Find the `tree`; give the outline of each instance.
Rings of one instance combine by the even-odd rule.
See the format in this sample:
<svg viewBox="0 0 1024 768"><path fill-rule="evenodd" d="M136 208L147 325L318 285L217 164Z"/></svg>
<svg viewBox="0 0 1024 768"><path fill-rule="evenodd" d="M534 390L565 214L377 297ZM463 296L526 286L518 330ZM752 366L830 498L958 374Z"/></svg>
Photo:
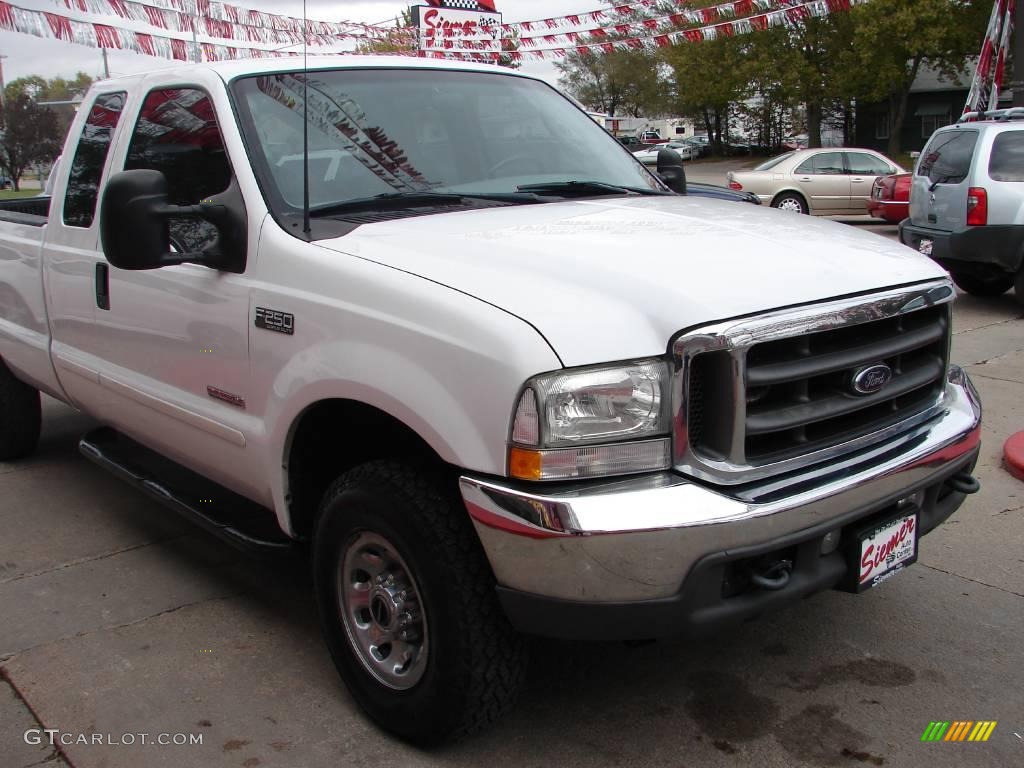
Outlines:
<svg viewBox="0 0 1024 768"><path fill-rule="evenodd" d="M907 116L907 105L910 89L922 66L932 66L950 80L963 72L965 63L979 52L991 5L990 0L874 0L851 11L854 32L853 43L842 57L842 64L859 98L872 101L887 101L889 105L889 134L888 155L893 156L901 153L901 132Z"/></svg>
<svg viewBox="0 0 1024 768"><path fill-rule="evenodd" d="M747 96L750 80L744 61L742 42L739 37L724 37L711 41L680 44L664 50L663 57L670 69L670 95L668 101L671 110L681 115L691 116L703 123L715 154L721 154L732 108Z"/></svg>
<svg viewBox="0 0 1024 768"><path fill-rule="evenodd" d="M69 80L59 77L48 80L37 75L19 78L8 83L4 90L5 100L15 99L20 93L25 95L35 102L63 102L65 103L52 105L56 116L58 136L65 136L70 125L74 118L77 106L74 102L80 101L93 83L93 79L85 72L78 72L74 79Z"/></svg>
<svg viewBox="0 0 1024 768"><path fill-rule="evenodd" d="M636 117L659 110L663 101L663 88L658 78L657 61L653 54L645 51L618 51L611 53L585 53L574 51L555 64L560 72L559 85L587 107L612 115L623 113Z"/></svg>
<svg viewBox="0 0 1024 768"><path fill-rule="evenodd" d="M10 177L15 189L19 190L20 176L32 165L53 160L60 150L60 137L56 116L51 108L40 106L24 93L19 93L7 99L3 111L3 128L0 137L0 166Z"/></svg>

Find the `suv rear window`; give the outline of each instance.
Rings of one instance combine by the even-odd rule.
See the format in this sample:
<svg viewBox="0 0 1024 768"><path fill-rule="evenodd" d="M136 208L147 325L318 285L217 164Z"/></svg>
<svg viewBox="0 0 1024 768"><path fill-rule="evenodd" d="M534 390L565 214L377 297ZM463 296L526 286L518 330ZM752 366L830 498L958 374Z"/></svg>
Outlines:
<svg viewBox="0 0 1024 768"><path fill-rule="evenodd" d="M1024 131L1008 131L999 134L994 141L989 162L989 177L996 181L1019 182L1024 180Z"/></svg>
<svg viewBox="0 0 1024 768"><path fill-rule="evenodd" d="M935 134L922 154L914 175L928 177L931 183L959 183L965 179L969 172L974 149L978 136L977 131L951 130Z"/></svg>

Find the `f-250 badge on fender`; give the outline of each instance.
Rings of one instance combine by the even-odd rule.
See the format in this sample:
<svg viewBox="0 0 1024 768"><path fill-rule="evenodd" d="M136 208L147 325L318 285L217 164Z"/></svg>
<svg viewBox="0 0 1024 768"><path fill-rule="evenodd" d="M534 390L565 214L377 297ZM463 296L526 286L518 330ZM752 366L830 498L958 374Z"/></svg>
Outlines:
<svg viewBox="0 0 1024 768"><path fill-rule="evenodd" d="M292 314L261 307L257 307L255 317L255 327L290 335L294 335L294 317Z"/></svg>

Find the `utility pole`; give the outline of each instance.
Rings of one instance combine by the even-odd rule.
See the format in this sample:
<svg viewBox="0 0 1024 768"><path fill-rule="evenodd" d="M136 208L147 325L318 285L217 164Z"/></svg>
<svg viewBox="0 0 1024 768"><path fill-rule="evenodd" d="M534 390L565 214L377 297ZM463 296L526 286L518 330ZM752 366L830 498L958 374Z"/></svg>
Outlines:
<svg viewBox="0 0 1024 768"><path fill-rule="evenodd" d="M5 86L3 72L3 59L9 58L6 55L0 54L0 109L5 108Z"/></svg>
<svg viewBox="0 0 1024 768"><path fill-rule="evenodd" d="M101 48L103 61L104 71L104 75L105 79L110 79L110 74L107 48Z"/></svg>

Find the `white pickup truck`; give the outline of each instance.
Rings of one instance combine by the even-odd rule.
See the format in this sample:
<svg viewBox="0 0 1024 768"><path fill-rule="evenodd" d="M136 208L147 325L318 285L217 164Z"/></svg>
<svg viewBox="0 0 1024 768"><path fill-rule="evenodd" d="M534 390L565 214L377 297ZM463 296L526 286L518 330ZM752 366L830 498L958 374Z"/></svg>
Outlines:
<svg viewBox="0 0 1024 768"><path fill-rule="evenodd" d="M82 453L223 538L261 553L309 551L326 644L355 699L381 725L413 743L437 743L492 721L512 704L525 664L524 634L581 639L641 639L719 629L833 587L856 592L880 583L916 560L920 537L944 521L978 485L971 474L979 447L980 405L966 374L949 362L952 287L945 272L907 247L839 225L743 204L685 196L671 154L654 175L569 100L541 80L491 67L400 58L310 58L308 76L295 62L239 62L181 67L97 83L71 127L52 197L4 203L0 212L0 460L29 455L40 433L40 392L70 404L103 424L81 441Z"/></svg>

